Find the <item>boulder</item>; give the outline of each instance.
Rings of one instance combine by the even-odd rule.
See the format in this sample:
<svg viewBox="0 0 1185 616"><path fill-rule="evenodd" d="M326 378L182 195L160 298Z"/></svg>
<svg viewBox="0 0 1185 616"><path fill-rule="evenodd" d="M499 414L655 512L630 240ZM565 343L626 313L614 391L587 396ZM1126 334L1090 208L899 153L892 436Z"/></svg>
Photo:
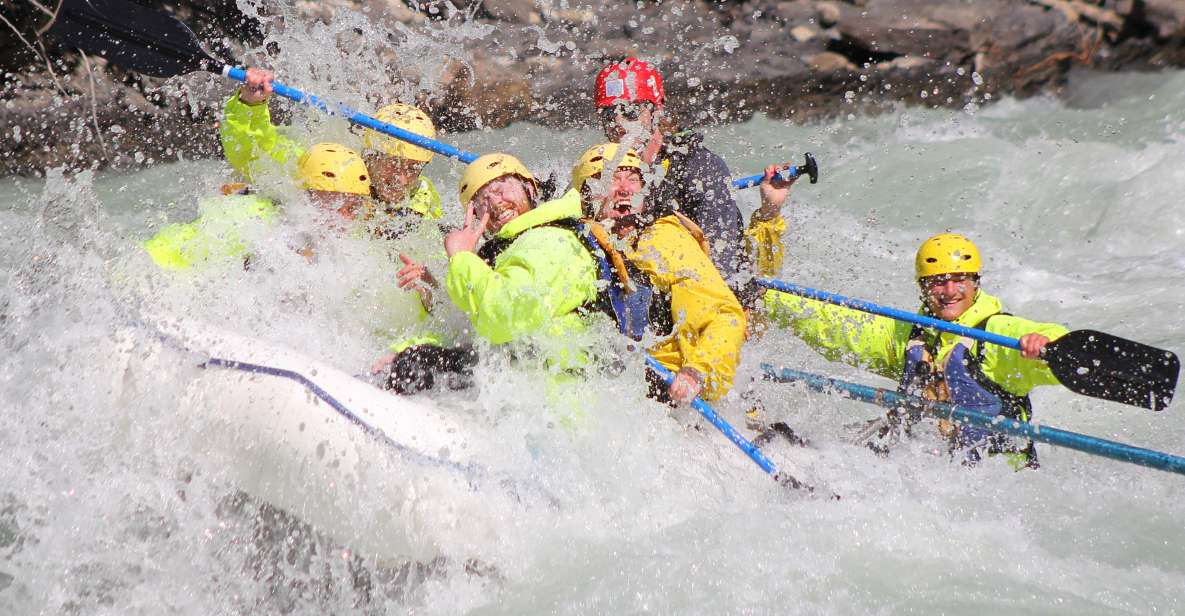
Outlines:
<svg viewBox="0 0 1185 616"><path fill-rule="evenodd" d="M484 14L495 20L521 24L538 24L542 22L542 14L537 10L534 0L481 0L481 6Z"/></svg>
<svg viewBox="0 0 1185 616"><path fill-rule="evenodd" d="M1185 3L1181 0L1142 0L1145 21L1154 28L1158 37L1163 40L1185 36Z"/></svg>

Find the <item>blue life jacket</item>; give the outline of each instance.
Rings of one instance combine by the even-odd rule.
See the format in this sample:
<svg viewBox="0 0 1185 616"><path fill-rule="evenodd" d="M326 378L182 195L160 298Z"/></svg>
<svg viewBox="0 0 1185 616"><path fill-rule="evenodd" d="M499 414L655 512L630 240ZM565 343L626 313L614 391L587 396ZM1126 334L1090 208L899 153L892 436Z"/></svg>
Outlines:
<svg viewBox="0 0 1185 616"><path fill-rule="evenodd" d="M1030 397L1011 394L984 374L981 367L984 357L983 345L969 340L956 343L947 356L942 366L935 366L933 358L937 353L937 336L928 343L924 329L915 327L911 335L905 358L905 367L898 389L901 393L949 403L986 414L1028 422L1033 414ZM979 461L981 448L989 454L1006 453L1023 453L1029 455L1024 465L1037 468L1035 449L1031 440L1022 445L1010 436L996 433L978 426L960 425L951 434L951 449L965 450L967 461L973 463ZM982 330L993 315L990 315L974 327Z"/></svg>
<svg viewBox="0 0 1185 616"><path fill-rule="evenodd" d="M652 309L657 305L654 301L655 294L652 288L643 282L645 277L635 270L628 277L629 288L625 287L627 282L620 279L607 254L590 230L586 226L579 235L598 264L598 276L601 283L598 293L597 305L599 309L615 319L620 333L634 340L641 340L649 327Z"/></svg>

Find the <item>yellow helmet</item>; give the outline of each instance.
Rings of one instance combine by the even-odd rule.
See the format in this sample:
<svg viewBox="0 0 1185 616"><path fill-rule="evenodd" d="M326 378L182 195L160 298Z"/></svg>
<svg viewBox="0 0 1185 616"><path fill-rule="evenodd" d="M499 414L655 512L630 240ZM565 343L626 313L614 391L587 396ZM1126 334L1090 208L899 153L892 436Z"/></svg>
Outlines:
<svg viewBox="0 0 1185 616"><path fill-rule="evenodd" d="M944 233L929 238L918 249L915 260L916 278L920 279L932 276L960 273L980 274L981 260L978 248L969 240L960 234Z"/></svg>
<svg viewBox="0 0 1185 616"><path fill-rule="evenodd" d="M297 175L303 189L366 195L370 194L371 187L368 171L361 157L354 151L340 144L334 143L318 143L307 150L299 159Z"/></svg>
<svg viewBox="0 0 1185 616"><path fill-rule="evenodd" d="M395 103L380 108L374 117L378 120L430 139L435 139L436 129L427 114L418 108L402 103ZM428 163L434 154L430 151L371 129L366 129L363 134L364 145L367 149L380 151L389 156Z"/></svg>
<svg viewBox="0 0 1185 616"><path fill-rule="evenodd" d="M603 171L606 161L614 162L618 154L618 143L606 143L591 147L583 153L571 172L571 186L577 190L581 189L587 180ZM641 172L643 168L642 160L633 149L627 149L617 164L617 168L635 169Z"/></svg>
<svg viewBox="0 0 1185 616"><path fill-rule="evenodd" d="M506 175L515 175L531 183L538 191L538 182L525 166L516 158L507 154L495 153L481 156L468 165L463 172L459 186L459 194L462 205L467 205L477 191L490 182Z"/></svg>

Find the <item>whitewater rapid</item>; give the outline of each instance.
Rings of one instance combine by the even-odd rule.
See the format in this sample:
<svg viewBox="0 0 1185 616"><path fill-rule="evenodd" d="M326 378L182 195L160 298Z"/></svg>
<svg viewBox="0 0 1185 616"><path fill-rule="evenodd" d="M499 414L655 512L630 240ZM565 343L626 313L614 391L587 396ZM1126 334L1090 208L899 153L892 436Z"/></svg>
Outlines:
<svg viewBox="0 0 1185 616"><path fill-rule="evenodd" d="M181 280L156 273L136 246L167 222L187 220L231 173L219 160L162 164L139 172L0 179L0 273L4 360L0 372L0 612L7 613L518 613L786 613L1177 613L1185 586L1185 482L1178 476L1043 446L1040 471L1014 473L1001 463L968 470L934 453L930 438L904 444L885 459L846 441L878 409L784 385L754 383L772 418L785 420L812 442L807 450L774 444L768 452L775 463L818 486L815 495L785 493L717 432L645 400L639 368L550 392L546 374L484 368L473 393L436 392L423 401L462 427L469 449L429 454L471 461L544 489L555 502L515 501L498 488L410 470L379 445L354 443L371 471L344 488L310 490L408 542L405 559L374 557L342 540L343 529L310 529L242 493L229 469L256 458L214 453L200 405L184 402L202 389L194 355L149 350L151 338L116 341L145 312L207 321L360 375L382 350L370 304L404 300L384 294L393 270L366 247L343 242L313 266L288 257L283 242L263 247L275 266L247 273L232 267ZM985 254L983 285L1020 316L1109 332L1181 353L1185 350L1185 213L1178 196L1185 190L1185 74L1076 75L1063 99L1004 100L963 111L908 109L799 126L766 118L707 130L707 142L740 176L811 150L823 170L819 185L797 184L788 205L786 280L909 310L918 302L911 278L913 251L923 238L946 229L972 236ZM1185 453L1181 400L1157 414L1047 388L1033 393L1037 422L1174 453ZM576 154L600 138L594 131L519 126L443 137L474 152L509 150L535 169L565 176ZM738 382L756 376L763 360L881 386L887 382L824 360L782 331L748 344ZM459 167L439 157L425 171L441 189L448 221L460 222L455 202ZM381 495L389 488L420 490L411 510L393 511ZM743 405L735 399L719 405L726 418L743 428ZM757 207L755 190L737 193L745 214ZM413 247L431 254L430 240L421 237Z"/></svg>

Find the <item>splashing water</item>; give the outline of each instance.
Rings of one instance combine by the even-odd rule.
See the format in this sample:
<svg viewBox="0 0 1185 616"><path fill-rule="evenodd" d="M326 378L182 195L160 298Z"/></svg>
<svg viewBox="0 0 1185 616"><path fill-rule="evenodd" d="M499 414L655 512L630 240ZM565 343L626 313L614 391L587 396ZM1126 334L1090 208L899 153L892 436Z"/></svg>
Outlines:
<svg viewBox="0 0 1185 616"><path fill-rule="evenodd" d="M478 369L476 389L391 402L413 428L394 437L436 463L416 462L356 429L310 425L278 438L284 413L332 411L294 384L197 368L206 355L168 343L161 331L196 322L252 341L243 356L283 347L319 367L313 379L364 374L391 332L414 324L407 296L394 290L395 265L381 247L356 236L321 236L319 259L310 265L288 247L316 230L295 193L283 193L287 218L280 232L256 237L261 266L245 272L238 262L179 277L156 271L137 245L168 221L187 220L230 174L220 162L164 164L136 173L0 181L2 307L0 539L0 611L85 613L588 612L1172 612L1181 611L1183 486L1180 477L1044 446L1041 471L1013 473L1001 463L968 470L933 452L933 440L909 441L885 459L848 443L854 428L878 410L791 386L753 383L772 418L785 420L813 442L805 449L775 443L767 452L778 465L818 486L817 496L784 493L711 428L645 400L640 370L559 385L542 373L488 361ZM971 235L985 253L984 285L1018 315L1103 330L1180 352L1185 291L1172 284L1185 269L1185 215L1176 202L1185 182L1181 169L1185 74L1077 76L1064 102L1004 100L974 113L910 109L801 127L761 118L708 131L707 142L740 176L810 149L822 162L823 180L793 189L784 279L903 308L915 306L911 256L920 239L947 228ZM1178 453L1185 450L1179 403L1157 415L1050 388L1033 395L1040 423ZM372 25L362 21L284 30L286 80L366 110L377 105L349 79L382 64L385 55L363 45L344 68L314 49ZM472 152L511 151L537 170L565 171L597 133L519 126L447 137ZM762 360L867 382L874 377L822 360L786 333L774 331L747 346L741 376L755 376ZM297 111L294 132L308 138L357 140L342 123ZM426 170L453 205L458 167L438 158ZM293 456L306 430L325 435L322 461ZM410 234L406 248L431 257L437 238ZM744 405L734 395L719 410L742 427ZM446 48L452 44L422 42L406 62ZM737 194L746 212L756 208L756 190ZM408 97L398 83L379 88Z"/></svg>

